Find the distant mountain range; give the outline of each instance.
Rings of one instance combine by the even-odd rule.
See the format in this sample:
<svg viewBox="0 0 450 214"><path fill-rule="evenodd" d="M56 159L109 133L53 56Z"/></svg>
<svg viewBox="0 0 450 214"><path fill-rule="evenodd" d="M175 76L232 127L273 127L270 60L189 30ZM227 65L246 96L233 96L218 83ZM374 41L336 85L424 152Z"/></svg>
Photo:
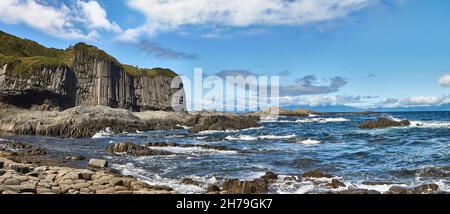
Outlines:
<svg viewBox="0 0 450 214"><path fill-rule="evenodd" d="M412 107L407 107L385 108L374 108L370 109L360 108L343 105L326 105L318 106L298 105L282 106L282 108L289 109L298 109L298 108L302 109L311 110L319 112L364 112L368 111L381 112L390 112L413 111L450 111L450 104L442 104L444 105L434 106Z"/></svg>

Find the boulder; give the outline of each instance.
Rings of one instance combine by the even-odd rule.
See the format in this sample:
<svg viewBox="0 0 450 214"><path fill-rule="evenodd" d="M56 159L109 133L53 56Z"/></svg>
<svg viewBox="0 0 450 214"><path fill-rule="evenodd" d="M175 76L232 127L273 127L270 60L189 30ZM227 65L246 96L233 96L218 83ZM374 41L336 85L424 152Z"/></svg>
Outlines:
<svg viewBox="0 0 450 214"><path fill-rule="evenodd" d="M396 121L384 117L380 117L377 121L368 121L363 123L358 126L358 128L363 129L376 129L394 127L403 127L408 126L411 124L409 120Z"/></svg>
<svg viewBox="0 0 450 214"><path fill-rule="evenodd" d="M189 178L182 178L181 181L181 183L189 185L191 185L195 184L195 181L193 179Z"/></svg>
<svg viewBox="0 0 450 214"><path fill-rule="evenodd" d="M278 179L278 175L272 172L266 172L265 175L262 176L261 179L269 181L270 180L274 180Z"/></svg>
<svg viewBox="0 0 450 214"><path fill-rule="evenodd" d="M231 179L233 180L228 180L223 183L222 188L226 193L231 194L263 194L267 193L268 188L268 184L266 180L260 179L256 179L252 181L241 181L237 179Z"/></svg>
<svg viewBox="0 0 450 214"><path fill-rule="evenodd" d="M303 173L302 177L309 178L331 178L332 176L328 174L326 174L322 172L319 170L312 170L314 171L310 171Z"/></svg>
<svg viewBox="0 0 450 214"><path fill-rule="evenodd" d="M439 186L435 184L425 184L421 185L414 187L414 193L419 194L423 194L435 192L439 189Z"/></svg>
<svg viewBox="0 0 450 214"><path fill-rule="evenodd" d="M415 192L415 190L413 188L409 187L396 186L392 186L389 190L388 193L391 194L414 194Z"/></svg>
<svg viewBox="0 0 450 214"><path fill-rule="evenodd" d="M108 161L100 159L90 159L89 163L88 164L89 166L97 168L104 168L108 167Z"/></svg>
<svg viewBox="0 0 450 214"><path fill-rule="evenodd" d="M139 145L127 142L121 142L123 143L118 143L108 146L106 149L108 152L113 154L116 153L123 153L134 156L146 156L165 155L171 155L172 153L166 151L156 150L151 149L146 147L146 146Z"/></svg>
<svg viewBox="0 0 450 214"><path fill-rule="evenodd" d="M210 186L209 184L206 190L208 193L212 193L219 192L221 191L219 187L216 185L211 184Z"/></svg>
<svg viewBox="0 0 450 214"><path fill-rule="evenodd" d="M25 174L31 172L32 170L28 167L24 165L20 164L10 164L9 168L12 170L13 170L19 173Z"/></svg>
<svg viewBox="0 0 450 214"><path fill-rule="evenodd" d="M335 189L341 187L346 187L346 185L342 182L337 179L332 179L332 182L330 184L331 187Z"/></svg>

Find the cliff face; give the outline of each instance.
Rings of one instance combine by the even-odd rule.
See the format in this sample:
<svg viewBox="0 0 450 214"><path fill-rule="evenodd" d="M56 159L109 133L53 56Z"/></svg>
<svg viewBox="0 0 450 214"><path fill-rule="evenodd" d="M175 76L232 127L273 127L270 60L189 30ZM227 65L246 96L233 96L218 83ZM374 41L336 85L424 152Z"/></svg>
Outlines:
<svg viewBox="0 0 450 214"><path fill-rule="evenodd" d="M0 102L2 102L24 108L34 108L39 107L44 110L69 108L75 105L76 85L76 78L73 72L68 67L44 68L38 72L30 74L29 76L24 76L12 75L7 72L8 68L8 63L0 68Z"/></svg>
<svg viewBox="0 0 450 214"><path fill-rule="evenodd" d="M6 51L2 52L1 47L10 46L2 44L7 42L0 36L0 102L26 108L37 108L43 110L57 109L62 110L77 106L93 106L100 105L137 111L156 110L173 111L171 103L175 92L181 89L171 89L171 83L176 74L166 69L141 69L120 64L117 60L95 47L84 44L78 44L64 51L51 49L51 57L44 55L39 57L20 54L23 56L5 56ZM185 109L183 102L184 98L178 97L174 100Z"/></svg>

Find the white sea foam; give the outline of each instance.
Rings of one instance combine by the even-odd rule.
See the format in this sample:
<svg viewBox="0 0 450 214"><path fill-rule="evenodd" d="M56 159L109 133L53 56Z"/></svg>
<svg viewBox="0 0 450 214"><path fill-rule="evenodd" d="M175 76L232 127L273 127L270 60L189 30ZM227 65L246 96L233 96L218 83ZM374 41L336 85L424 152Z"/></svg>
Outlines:
<svg viewBox="0 0 450 214"><path fill-rule="evenodd" d="M213 134L222 133L233 133L247 131L262 129L265 127L263 126L259 126L261 127L253 127L240 130L229 129L227 130L211 130L201 131L196 134L203 135Z"/></svg>
<svg viewBox="0 0 450 214"><path fill-rule="evenodd" d="M174 147L169 146L167 147L147 147L154 150L161 150L170 152L178 154L200 155L218 154L225 155L233 154L237 154L237 151L226 150L222 150L210 149L199 147L178 147L180 146Z"/></svg>
<svg viewBox="0 0 450 214"><path fill-rule="evenodd" d="M245 135L231 136L231 135L226 137L225 140L232 141L247 141L264 140L268 140L287 139L291 139L296 137L298 135L292 134L290 135L279 135L281 136L275 135L265 135L257 136Z"/></svg>
<svg viewBox="0 0 450 214"><path fill-rule="evenodd" d="M306 145L314 145L319 144L322 142L320 141L311 139L308 139L304 140L298 141L298 143Z"/></svg>
<svg viewBox="0 0 450 214"><path fill-rule="evenodd" d="M176 191L185 194L193 194L206 193L205 188L199 187L201 186L183 184L179 179L174 179L164 178L157 174L150 173L146 172L146 170L135 167L133 163L128 163L124 165L113 164L112 167L120 171L125 175L130 175L134 177L151 185L162 186L166 186L170 187ZM204 178L203 180L211 182L215 181L215 178L211 179Z"/></svg>
<svg viewBox="0 0 450 214"><path fill-rule="evenodd" d="M305 119L301 119L294 121L297 123L313 123L317 122L321 123L336 122L346 122L351 120L344 118L307 118Z"/></svg>
<svg viewBox="0 0 450 214"><path fill-rule="evenodd" d="M96 139L107 138L113 134L114 134L111 130L110 126L109 128L108 126L106 129L99 132L93 135L95 136L92 136L92 139Z"/></svg>
<svg viewBox="0 0 450 214"><path fill-rule="evenodd" d="M231 141L253 141L258 140L258 137L247 135L240 135L236 137L234 136L228 136L224 139L226 140Z"/></svg>
<svg viewBox="0 0 450 214"><path fill-rule="evenodd" d="M193 127L181 125L177 124L176 126L184 129L187 130L191 129Z"/></svg>
<svg viewBox="0 0 450 214"><path fill-rule="evenodd" d="M410 127L421 128L450 128L450 122L448 121L410 121L411 123Z"/></svg>
<svg viewBox="0 0 450 214"><path fill-rule="evenodd" d="M280 139L291 139L296 137L298 135L294 134L290 134L292 135L279 135L281 136L273 135L263 135L257 137L260 139L267 139L271 140Z"/></svg>

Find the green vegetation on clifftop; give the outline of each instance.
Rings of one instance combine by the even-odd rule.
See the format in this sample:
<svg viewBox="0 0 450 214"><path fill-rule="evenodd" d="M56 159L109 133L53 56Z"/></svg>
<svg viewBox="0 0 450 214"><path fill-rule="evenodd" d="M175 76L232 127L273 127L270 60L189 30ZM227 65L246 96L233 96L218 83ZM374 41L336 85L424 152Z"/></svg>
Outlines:
<svg viewBox="0 0 450 214"><path fill-rule="evenodd" d="M148 69L144 68L144 69L129 65L123 65L124 71L129 75L139 77L145 76L150 77L161 76L174 77L178 75L169 69L161 68L156 68Z"/></svg>
<svg viewBox="0 0 450 214"><path fill-rule="evenodd" d="M82 54L84 58L91 59L98 59L110 61L120 67L129 75L141 77L146 76L152 77L162 75L160 76L174 77L178 75L169 69L160 68L144 69L122 64L116 59L102 50L94 46L83 43L79 43L64 50L45 47L34 41L26 39L22 39L4 32L0 30L0 66L8 65L7 70L10 75L28 76L31 72L42 71L43 68L71 67L73 60L77 54Z"/></svg>

